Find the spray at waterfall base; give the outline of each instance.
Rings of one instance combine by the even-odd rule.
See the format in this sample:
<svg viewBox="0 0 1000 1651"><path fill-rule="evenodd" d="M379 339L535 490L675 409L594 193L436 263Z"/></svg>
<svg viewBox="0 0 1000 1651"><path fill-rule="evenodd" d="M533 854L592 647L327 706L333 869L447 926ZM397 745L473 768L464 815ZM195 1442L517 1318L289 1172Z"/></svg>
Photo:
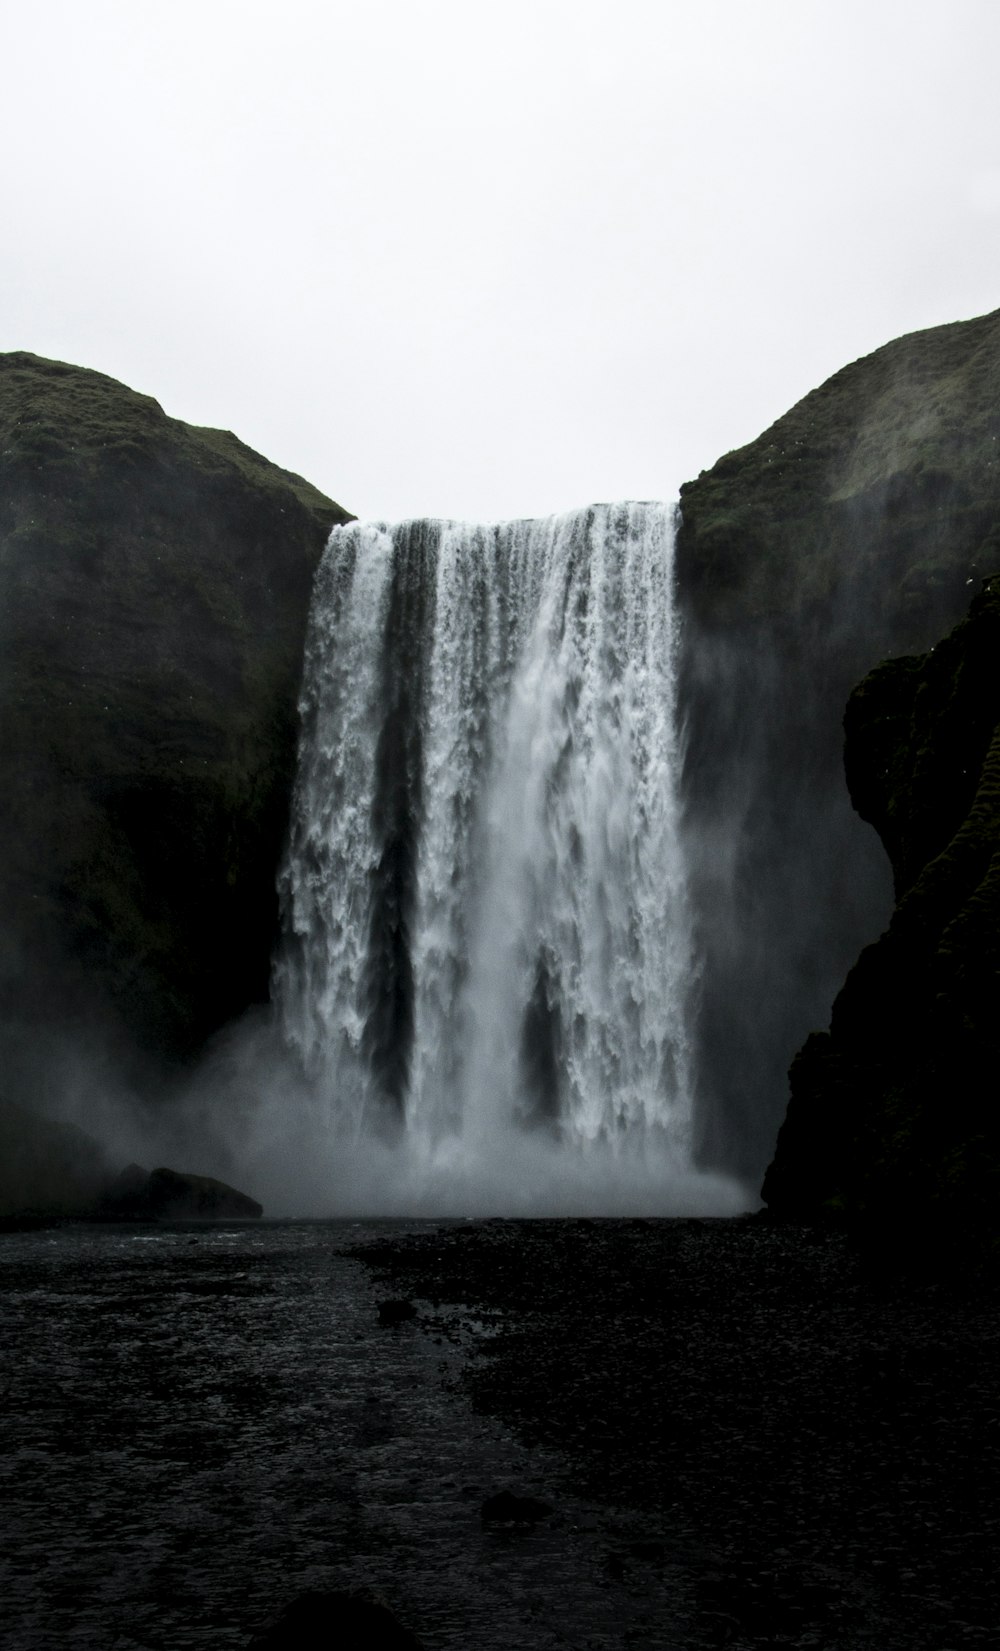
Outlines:
<svg viewBox="0 0 1000 1651"><path fill-rule="evenodd" d="M335 1204L368 1211L722 1213L747 1206L746 1195L692 1165L692 1011L696 967L679 794L681 751L676 700L679 637L673 587L673 508L623 503L545 520L470 527L441 521L335 528L314 588L301 703L302 733L291 832L280 884L284 928L272 989L284 1043L302 1075L292 1128L329 1162Z"/></svg>

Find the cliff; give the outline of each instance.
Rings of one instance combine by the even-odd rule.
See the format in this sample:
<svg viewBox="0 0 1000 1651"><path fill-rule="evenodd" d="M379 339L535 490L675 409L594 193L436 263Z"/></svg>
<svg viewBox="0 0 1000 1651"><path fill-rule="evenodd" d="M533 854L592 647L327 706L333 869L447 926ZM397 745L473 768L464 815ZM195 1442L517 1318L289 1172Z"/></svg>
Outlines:
<svg viewBox="0 0 1000 1651"><path fill-rule="evenodd" d="M996 1075L1000 1065L1000 586L999 576L986 580L966 619L932 652L886 662L865 679L849 700L845 721L847 773L854 805L878 830L893 867L896 903L887 931L862 952L835 1002L829 1032L811 1034L792 1065L790 1105L762 1191L772 1213L807 1218L839 1213L869 1219L904 1214L967 1220L994 1218L1000 1182L1000 1118L996 1103Z"/></svg>
<svg viewBox="0 0 1000 1651"><path fill-rule="evenodd" d="M20 353L0 356L0 974L3 1050L9 1094L33 1101L34 1072L60 1037L93 1039L96 1027L122 1049L174 1060L192 1055L215 1029L267 994L269 957L276 919L275 866L284 832L295 751L296 701L311 580L329 529L348 514L313 488L252 452L228 432L198 429L166 416L156 402L96 373Z"/></svg>
<svg viewBox="0 0 1000 1651"><path fill-rule="evenodd" d="M199 430L167 417L156 403L98 374L18 353L0 358L0 1052L10 1099L45 1110L36 1077L58 1047L110 1041L116 1056L174 1066L196 1056L216 1030L265 998L276 919L275 870L285 829L296 742L296 701L312 577L330 527L348 514L302 480L276 468L225 432ZM918 669L911 658L961 617L973 586L1000 563L1000 312L900 339L838 373L762 435L683 488L676 562L685 629L682 699L687 724L685 800L700 948L700 1158L757 1182L771 1153L785 1102L787 1060L812 1027L822 1024L853 957L885 926L893 900L878 838L854 813L843 781L841 713L851 685L887 655L898 693ZM923 839L897 799L891 824L853 768L863 813L900 838L903 868L920 863Z"/></svg>
<svg viewBox="0 0 1000 1651"><path fill-rule="evenodd" d="M683 521L677 560L689 612L695 620L716 626L836 627L840 643L859 647L879 633L898 641L900 649L940 635L964 597L968 577L992 571L1000 539L1000 309L987 316L907 335L846 367L805 398L748 446L727 455L681 491Z"/></svg>
<svg viewBox="0 0 1000 1651"><path fill-rule="evenodd" d="M683 692L688 734L685 790L704 963L700 1017L702 1157L757 1181L770 1154L785 1103L787 1062L811 1027L825 1023L835 993L861 946L883 929L892 905L887 868L876 838L852 812L843 779L841 714L852 685L882 659L926 649L964 613L971 590L1000 560L1000 313L903 337L846 368L803 400L760 437L682 489L677 569L687 635Z"/></svg>

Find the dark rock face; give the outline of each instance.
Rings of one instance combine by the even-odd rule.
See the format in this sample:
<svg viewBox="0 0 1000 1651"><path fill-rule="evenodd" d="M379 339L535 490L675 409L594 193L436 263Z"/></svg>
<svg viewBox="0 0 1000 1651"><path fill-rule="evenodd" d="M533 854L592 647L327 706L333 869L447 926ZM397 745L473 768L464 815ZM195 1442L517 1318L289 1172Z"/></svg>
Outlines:
<svg viewBox="0 0 1000 1651"><path fill-rule="evenodd" d="M872 1219L897 1213L994 1220L1000 1181L1000 1122L994 1093L1000 1061L1000 577L986 580L965 621L928 655L890 660L865 679L851 697L845 721L847 774L855 807L877 828L892 862L897 903L887 932L861 954L834 1005L830 1031L811 1035L791 1068L791 1101L762 1193L774 1213L807 1217L840 1212Z"/></svg>
<svg viewBox="0 0 1000 1651"><path fill-rule="evenodd" d="M340 507L220 431L198 430L166 417L156 403L98 374L18 353L0 358L0 1052L9 1096L44 1112L39 1076L58 1038L74 1046L98 1033L117 1053L177 1068L226 1023L266 997L276 914L275 880L295 759L297 690L312 577L330 526L348 518ZM840 713L851 684L883 657L924 648L964 611L968 582L993 570L1000 551L1000 312L904 338L840 372L765 433L683 489L677 569L687 631L683 696L688 728L686 794L701 937L702 1159L751 1179L761 1174L779 1125L789 1053L821 1022L851 960L886 919L891 898L880 848L851 810L842 782ZM928 819L900 808L877 819L904 876L924 865ZM915 664L897 659L892 680L903 701ZM982 993L966 970L962 990Z"/></svg>
<svg viewBox="0 0 1000 1651"><path fill-rule="evenodd" d="M687 798L705 965L701 1013L703 1156L756 1178L770 1153L784 1102L787 1061L811 1025L820 1024L858 948L884 926L892 900L879 844L852 813L843 783L841 717L851 686L885 657L926 649L966 611L970 587L1000 563L1000 317L1000 313L902 338L836 374L758 438L682 489L677 570L686 623Z"/></svg>
<svg viewBox="0 0 1000 1651"><path fill-rule="evenodd" d="M1000 316L1000 312L905 336L848 366L801 401L752 444L728 455L682 490L681 578L691 616L711 626L769 622L779 618L841 618L851 635L851 615L837 610L864 603L869 615L915 644L922 634L938 635L961 597L965 578L977 567L983 577L992 570L1000 537L1000 476L995 465L1000 395Z"/></svg>
<svg viewBox="0 0 1000 1651"><path fill-rule="evenodd" d="M166 417L156 402L98 374L25 354L0 356L0 948L5 1056L11 1090L32 1101L33 1074L52 1028L72 1034L102 1022L124 1047L173 1060L194 1054L213 1031L265 995L276 912L274 886L295 757L296 700L312 576L330 527L347 514L302 480L271 465L226 432L197 429Z"/></svg>

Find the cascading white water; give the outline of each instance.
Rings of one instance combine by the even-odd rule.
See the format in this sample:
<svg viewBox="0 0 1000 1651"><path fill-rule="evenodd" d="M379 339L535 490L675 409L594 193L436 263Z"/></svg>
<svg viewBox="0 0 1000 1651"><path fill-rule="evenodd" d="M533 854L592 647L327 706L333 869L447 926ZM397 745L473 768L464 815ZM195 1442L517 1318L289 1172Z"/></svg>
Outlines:
<svg viewBox="0 0 1000 1651"><path fill-rule="evenodd" d="M688 1027L694 958L679 814L676 679L678 636L672 577L673 509L661 504L599 506L554 519L472 527L443 521L335 528L317 579L305 662L302 742L291 835L280 884L284 936L273 983L281 1024L333 1133L403 1141L429 1163L495 1158L515 1136L556 1144L562 1153L638 1153L652 1141L679 1174L689 1169L691 1073Z"/></svg>

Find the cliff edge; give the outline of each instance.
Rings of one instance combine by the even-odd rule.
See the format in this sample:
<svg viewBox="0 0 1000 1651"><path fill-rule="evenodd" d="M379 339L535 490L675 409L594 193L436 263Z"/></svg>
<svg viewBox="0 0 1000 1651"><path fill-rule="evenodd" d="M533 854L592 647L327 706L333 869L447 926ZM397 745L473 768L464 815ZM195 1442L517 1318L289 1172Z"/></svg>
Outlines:
<svg viewBox="0 0 1000 1651"><path fill-rule="evenodd" d="M811 1027L824 1024L835 994L859 949L883 930L893 903L888 871L876 837L853 812L843 781L842 716L852 686L883 659L925 651L963 616L973 587L1000 565L1000 311L900 338L840 371L792 408L755 442L730 454L682 490L676 565L686 632L682 694L687 730L685 789L700 949L701 1157L759 1184L784 1108L788 1061Z"/></svg>
<svg viewBox="0 0 1000 1651"><path fill-rule="evenodd" d="M227 432L198 429L166 416L157 403L98 373L22 353L0 355L0 977L3 1049L9 1092L32 1103L33 1073L54 1038L93 1038L96 1026L122 1046L172 1060L194 1054L214 1030L266 994L276 911L274 872L285 828L296 741L296 701L312 576L330 528L349 515L309 484L269 463Z"/></svg>
<svg viewBox="0 0 1000 1651"><path fill-rule="evenodd" d="M838 1214L877 1220L901 1214L993 1221L1000 1187L1000 1116L995 1099L1000 1055L1000 575L985 580L964 621L930 653L887 661L864 680L850 698L845 720L847 776L854 805L877 829L893 866L896 902L887 932L863 951L835 1001L829 1032L811 1034L791 1066L791 1099L762 1191L772 1213L806 1219Z"/></svg>

